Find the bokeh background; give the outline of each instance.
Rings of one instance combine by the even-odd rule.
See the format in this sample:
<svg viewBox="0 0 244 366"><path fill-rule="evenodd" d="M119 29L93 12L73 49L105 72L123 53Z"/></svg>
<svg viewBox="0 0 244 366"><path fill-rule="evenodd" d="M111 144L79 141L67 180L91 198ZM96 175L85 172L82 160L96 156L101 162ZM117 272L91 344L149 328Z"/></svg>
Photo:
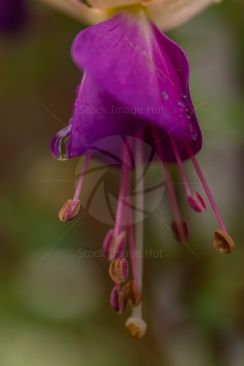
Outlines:
<svg viewBox="0 0 244 366"><path fill-rule="evenodd" d="M29 22L22 31L10 36L1 36L0 47L1 188L0 195L1 218L0 229L0 365L5 366L66 366L151 365L190 366L221 365L242 366L244 362L244 289L243 205L244 111L244 5L242 0L232 0L211 8L185 25L169 34L184 47L190 58L192 71L191 84L192 94L204 134L204 146L199 159L218 203L237 245L233 254L229 256L219 255L212 247L211 241L216 222L210 210L201 217L193 214L186 208L184 214L191 223L192 237L190 244L199 258L173 240L160 220L153 214L146 219L146 247L154 250L154 255L145 257L145 272L144 313L149 326L147 335L141 342L130 338L123 326L127 313L119 318L110 308L108 300L111 288L106 261L98 255L81 255L85 249L99 249L108 227L84 212L76 224L60 224L57 213L65 200L72 195L77 161L56 162L49 152L50 137L67 122L71 113L76 87L82 77L70 59L70 44L83 25L43 5L30 1ZM119 174L113 172L107 186L114 186ZM157 209L164 218L163 205ZM189 164L188 173L194 175Z"/></svg>

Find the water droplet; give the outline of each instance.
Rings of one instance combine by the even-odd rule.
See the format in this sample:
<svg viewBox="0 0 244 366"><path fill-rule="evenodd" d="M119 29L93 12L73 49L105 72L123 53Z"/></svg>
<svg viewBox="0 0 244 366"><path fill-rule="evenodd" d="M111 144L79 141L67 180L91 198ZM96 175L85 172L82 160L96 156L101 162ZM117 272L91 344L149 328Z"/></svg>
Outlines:
<svg viewBox="0 0 244 366"><path fill-rule="evenodd" d="M61 137L59 141L59 160L68 160L68 158L67 147L70 140L70 137L68 136L64 136L66 137Z"/></svg>
<svg viewBox="0 0 244 366"><path fill-rule="evenodd" d="M52 140L51 144L51 148L52 152L56 159L61 160L67 160L69 157L68 151L68 147L70 140L70 133L72 127L70 123L69 125L61 130L56 134Z"/></svg>

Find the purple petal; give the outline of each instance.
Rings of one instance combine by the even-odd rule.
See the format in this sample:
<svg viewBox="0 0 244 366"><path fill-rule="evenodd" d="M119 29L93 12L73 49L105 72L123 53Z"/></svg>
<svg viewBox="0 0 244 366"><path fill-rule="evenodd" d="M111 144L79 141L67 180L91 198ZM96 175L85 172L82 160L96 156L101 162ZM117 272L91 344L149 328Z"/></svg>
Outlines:
<svg viewBox="0 0 244 366"><path fill-rule="evenodd" d="M129 109L122 106L112 99L110 95L86 72L78 91L73 113L69 126L60 131L53 139L51 145L52 152L55 158L63 160L78 156L82 154L89 148L93 149L94 151L104 144L102 142L105 137L111 136L130 135L134 135L136 131L146 125L146 122L131 114ZM118 145L117 140L110 139L109 144L106 148L107 152L112 152L119 156L117 152L122 151Z"/></svg>
<svg viewBox="0 0 244 366"><path fill-rule="evenodd" d="M85 150L94 148L106 137L120 135L130 135L134 136L144 127L157 127L160 141L163 145L167 161L175 161L174 154L168 137L169 133L174 135L182 160L189 157L185 144L191 144L191 150L195 153L201 149L201 135L189 92L189 65L186 57L181 48L158 31L156 27L148 21L146 17L127 15L122 13L108 21L82 31L77 37L73 44L72 53L74 60L80 68L85 70L84 78L79 88L70 125L55 136L52 142L52 151L55 157L63 159L83 154ZM110 139L107 149L112 153L121 149L116 140ZM153 145L150 137L146 140Z"/></svg>
<svg viewBox="0 0 244 366"><path fill-rule="evenodd" d="M79 68L84 69L93 76L101 88L107 91L119 104L124 105L137 111L137 116L161 128L163 134L170 133L174 135L178 141L189 143L193 142L194 153L201 148L201 135L189 92L189 66L186 56L181 48L157 30L157 28L148 21L145 16L135 16L122 13L108 21L82 31L75 39L72 49L72 56Z"/></svg>

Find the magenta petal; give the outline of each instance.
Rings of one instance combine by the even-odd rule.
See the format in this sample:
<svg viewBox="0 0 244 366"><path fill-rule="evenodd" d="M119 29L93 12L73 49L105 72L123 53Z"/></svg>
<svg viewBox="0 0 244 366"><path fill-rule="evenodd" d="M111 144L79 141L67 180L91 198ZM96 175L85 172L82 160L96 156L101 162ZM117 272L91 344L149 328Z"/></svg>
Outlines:
<svg viewBox="0 0 244 366"><path fill-rule="evenodd" d="M51 149L54 157L58 159L67 159L81 155L89 148L95 151L100 146L99 143L105 138L109 136L134 135L138 129L142 128L147 123L129 113L128 109L124 108L111 98L111 96L86 72L78 91L72 117L69 126L58 132L51 142ZM109 146L105 146L108 152L120 151L117 146L113 146L113 138L109 142Z"/></svg>
<svg viewBox="0 0 244 366"><path fill-rule="evenodd" d="M148 123L156 125L162 129L162 135L169 132L174 135L177 141L184 143L192 143L192 147L195 154L201 147L201 135L189 92L189 65L185 54L181 48L161 33L143 16L128 15L123 13L107 21L82 31L76 38L72 48L72 56L79 68L84 69L93 76L99 85L103 89L119 103L137 111L137 117L145 119Z"/></svg>

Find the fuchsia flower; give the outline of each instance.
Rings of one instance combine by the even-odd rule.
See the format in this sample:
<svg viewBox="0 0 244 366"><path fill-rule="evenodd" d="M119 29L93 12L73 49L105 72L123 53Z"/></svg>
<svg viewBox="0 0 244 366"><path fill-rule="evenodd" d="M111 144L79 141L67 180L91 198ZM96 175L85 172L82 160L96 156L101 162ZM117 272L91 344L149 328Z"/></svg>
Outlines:
<svg viewBox="0 0 244 366"><path fill-rule="evenodd" d="M3 32L7 33L15 31L21 27L24 23L26 19L26 1L24 0L0 0L0 32Z"/></svg>
<svg viewBox="0 0 244 366"><path fill-rule="evenodd" d="M220 252L230 253L234 246L196 158L196 154L202 149L202 137L198 122L190 96L189 85L189 63L183 50L156 27L150 17L155 10L152 5L165 4L165 11L175 26L205 6L209 1L164 1L150 2L149 9L142 5L131 6L106 12L114 17L106 21L82 31L75 39L72 48L72 57L75 63L84 74L78 90L72 117L67 127L57 133L52 142L51 149L55 158L63 160L83 155L85 159L83 167L74 197L66 202L60 213L60 220L69 221L78 214L80 205L79 197L89 162L92 157L104 158L104 152L97 148L97 143L104 137L122 135L121 144L113 144L113 138L106 148L106 154L120 154L121 158L118 164L121 170L121 179L114 227L108 232L103 245L104 254L110 262L109 273L114 285L111 295L111 305L116 312L122 313L128 303L132 308L132 316L126 321L126 326L132 335L141 338L146 330L146 324L142 317L142 284L143 224L139 223L134 229L131 210L127 209L125 203L129 206L132 172L135 167L137 177L144 160L144 150L140 141L144 141L154 149L162 169L170 202L172 207L172 231L176 239L184 245L189 237L188 225L182 217L176 195L169 168L170 162L177 165L185 189L186 203L197 212L204 212L207 206L200 194L192 191L187 179L183 164L185 160L191 160L218 222L214 237L214 245ZM137 140L133 151L129 151L125 136L134 136ZM90 0L91 4L103 8L111 5L111 1ZM129 244L131 276L128 268L129 264L123 252ZM143 208L143 201L141 197L137 201L138 207ZM143 178L139 186L143 192ZM124 216L130 224L124 225ZM135 159L131 159L131 155L135 155ZM125 5L122 0L119 5Z"/></svg>

